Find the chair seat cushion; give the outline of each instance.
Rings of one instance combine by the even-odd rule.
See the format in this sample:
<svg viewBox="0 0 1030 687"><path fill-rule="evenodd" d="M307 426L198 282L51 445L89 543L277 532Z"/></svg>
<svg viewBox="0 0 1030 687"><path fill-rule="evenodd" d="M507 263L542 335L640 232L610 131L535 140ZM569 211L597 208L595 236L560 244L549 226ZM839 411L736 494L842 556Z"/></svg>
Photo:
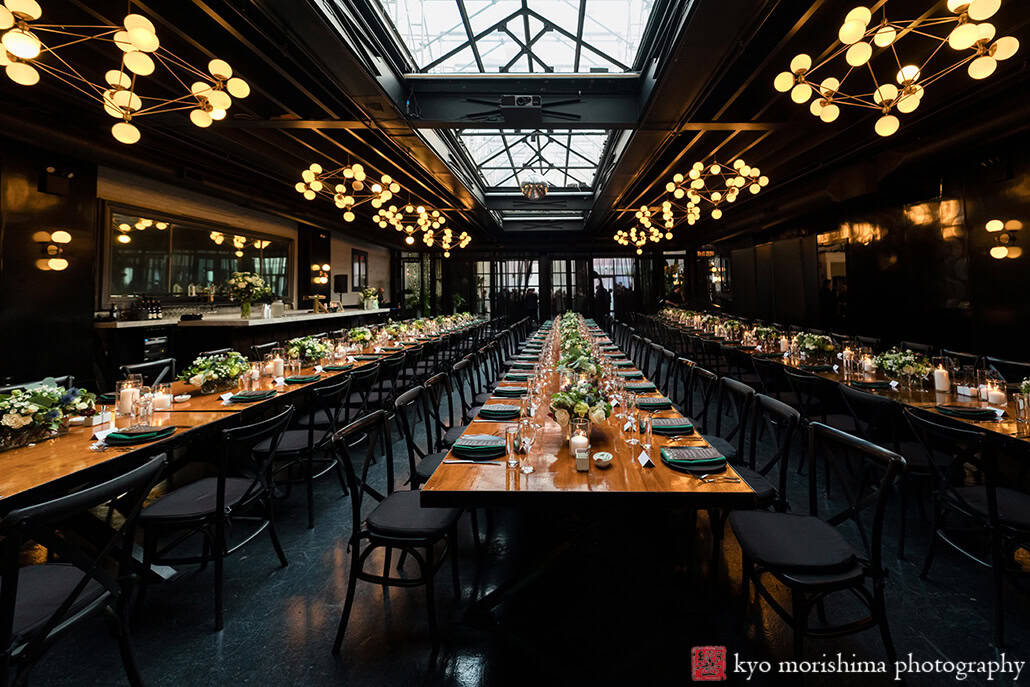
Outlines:
<svg viewBox="0 0 1030 687"><path fill-rule="evenodd" d="M183 518L207 515L214 513L216 506L217 477L206 477L172 491L142 510L140 516L141 520L171 518ZM241 500L252 483L250 478L228 477L226 481L226 491L225 502L227 506L233 506Z"/></svg>
<svg viewBox="0 0 1030 687"><path fill-rule="evenodd" d="M443 441L446 446L452 446L457 440L464 433L468 427L468 425L461 425L447 429L444 434Z"/></svg>
<svg viewBox="0 0 1030 687"><path fill-rule="evenodd" d="M701 436L714 448L722 453L722 455L732 462L737 456L737 446L722 438L714 435L702 434Z"/></svg>
<svg viewBox="0 0 1030 687"><path fill-rule="evenodd" d="M283 432L276 453L276 457L293 455L307 451L309 447L309 431L305 429L294 429ZM260 455L268 454L271 447L272 437L260 442L253 447L253 452ZM317 447L325 437L325 430L315 429L312 433L312 440Z"/></svg>
<svg viewBox="0 0 1030 687"><path fill-rule="evenodd" d="M12 640L16 643L22 638L28 639L35 630L40 629L50 617L54 614L84 576L84 572L75 566L64 564L47 564L43 565L33 565L21 568L18 575L17 596L15 604ZM91 579L71 607L69 615L73 615L105 595L106 591L102 585Z"/></svg>
<svg viewBox="0 0 1030 687"><path fill-rule="evenodd" d="M776 487L769 481L767 477L756 471L742 465L733 465L734 470L751 488L755 492L757 501L761 505L765 505L775 501L777 493Z"/></svg>
<svg viewBox="0 0 1030 687"><path fill-rule="evenodd" d="M451 508L423 508L420 503L420 495L418 491L396 491L380 502L368 516L366 521L369 532L386 536L421 538L442 536L456 522L460 514L460 510Z"/></svg>
<svg viewBox="0 0 1030 687"><path fill-rule="evenodd" d="M424 482L428 480L442 462L446 456L448 452L440 452L429 454L418 463L415 470L420 482Z"/></svg>
<svg viewBox="0 0 1030 687"><path fill-rule="evenodd" d="M1030 529L1030 494L1003 487L997 487L996 492L999 519L1003 524ZM987 488L980 486L958 488L955 491L976 513L984 518L988 517Z"/></svg>
<svg viewBox="0 0 1030 687"><path fill-rule="evenodd" d="M853 568L856 562L856 554L854 550L835 528L818 518L803 515L760 511L734 511L730 516L730 523L743 552L748 558L775 572L815 574L830 574L842 572Z"/></svg>

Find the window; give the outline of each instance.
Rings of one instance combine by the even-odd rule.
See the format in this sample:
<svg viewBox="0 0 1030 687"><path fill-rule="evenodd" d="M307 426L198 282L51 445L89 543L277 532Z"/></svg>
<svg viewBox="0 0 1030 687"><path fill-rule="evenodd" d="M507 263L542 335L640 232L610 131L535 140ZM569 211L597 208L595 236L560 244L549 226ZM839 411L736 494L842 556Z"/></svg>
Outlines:
<svg viewBox="0 0 1030 687"><path fill-rule="evenodd" d="M592 261L595 274L594 308L598 313L609 314L626 310L628 305L627 301L633 300L632 295L634 284L634 258L596 258Z"/></svg>
<svg viewBox="0 0 1030 687"><path fill-rule="evenodd" d="M685 303L687 299L687 283L686 260L685 254L681 252L671 253L667 251L664 255L664 298L676 303Z"/></svg>
<svg viewBox="0 0 1030 687"><path fill-rule="evenodd" d="M490 261L478 261L475 263L476 277L476 305L478 314L491 314L491 288L492 284L491 275L491 265Z"/></svg>
<svg viewBox="0 0 1030 687"><path fill-rule="evenodd" d="M575 299L577 279L575 261L571 259L556 259L552 261L551 299L552 313L557 315L568 310L575 309Z"/></svg>
<svg viewBox="0 0 1030 687"><path fill-rule="evenodd" d="M165 298L187 297L205 294L211 288L220 289L233 272L254 272L262 276L276 298L289 298L291 241L286 238L182 219L160 213L111 205L108 235L109 254L104 296L105 306L111 299L134 298L143 295Z"/></svg>
<svg viewBox="0 0 1030 687"><path fill-rule="evenodd" d="M368 256L367 252L356 249L352 249L352 290L355 291L368 287L368 276L367 272L368 266Z"/></svg>

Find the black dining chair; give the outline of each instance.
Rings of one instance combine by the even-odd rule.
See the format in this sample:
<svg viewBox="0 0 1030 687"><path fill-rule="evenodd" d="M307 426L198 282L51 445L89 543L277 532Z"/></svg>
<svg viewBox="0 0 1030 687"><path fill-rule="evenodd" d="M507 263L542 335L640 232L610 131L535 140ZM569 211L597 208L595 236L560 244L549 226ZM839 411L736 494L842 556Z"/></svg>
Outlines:
<svg viewBox="0 0 1030 687"><path fill-rule="evenodd" d="M674 409L682 415L689 417L688 407L690 402L689 397L691 393L691 379L695 365L694 361L684 357L677 357L671 365L672 371L671 378L667 384L669 388L666 395L672 401Z"/></svg>
<svg viewBox="0 0 1030 687"><path fill-rule="evenodd" d="M280 475L286 474L286 485L299 481L304 483L306 491L308 520L308 528L314 528L314 481L331 472L336 473L345 496L348 492L343 470L330 445L336 430L346 424L347 407L345 402L351 386L351 377L345 374L342 379L331 379L326 383L305 390L305 412L301 414L295 428L288 429L280 435L271 436L256 444L253 449L257 462L262 462L270 453L275 452L275 462L272 467L273 483L282 484L284 480ZM301 474L299 478L289 477L298 468Z"/></svg>
<svg viewBox="0 0 1030 687"><path fill-rule="evenodd" d="M138 363L122 365L119 369L123 379L131 374L138 374L142 376L144 386L152 386L162 383L171 383L175 378L176 361L174 357Z"/></svg>
<svg viewBox="0 0 1030 687"><path fill-rule="evenodd" d="M50 377L39 380L4 386L0 387L0 393L7 393L11 391L40 385L44 383L51 383L69 389L73 387L75 379L73 375L62 375L55 377Z"/></svg>
<svg viewBox="0 0 1030 687"><path fill-rule="evenodd" d="M890 495L905 466L904 458L880 446L816 421L808 425L810 466L808 483L809 515L758 510L733 512L728 520L741 548L744 601L748 606L752 582L761 598L793 628L795 657L802 657L804 637L838 637L878 626L890 665L897 658L889 628L885 598L886 570L882 563L883 523ZM826 619L824 600L829 596L849 592L868 609L868 616L831 625ZM846 487L841 490L847 501L828 515L820 516L817 472L820 467L834 473L834 480ZM768 589L764 578L772 577L790 590L790 611L781 604ZM815 628L809 621L814 608L819 612L821 624ZM846 527L856 534L846 537L843 532ZM862 518L871 509L871 517Z"/></svg>
<svg viewBox="0 0 1030 687"><path fill-rule="evenodd" d="M346 402L348 418L355 419L375 409L373 391L374 393L380 369L378 361L373 363L355 367L350 373L352 379L350 391Z"/></svg>
<svg viewBox="0 0 1030 687"><path fill-rule="evenodd" d="M1020 383L1024 379L1030 378L1030 363L1007 360L989 356L984 356L984 366L998 373L1006 383L1006 386L1010 389L1015 389Z"/></svg>
<svg viewBox="0 0 1030 687"><path fill-rule="evenodd" d="M426 380L424 387L427 393L430 412L435 432L436 450L442 450L453 445L467 428L469 424L461 422L455 401L451 376L444 371Z"/></svg>
<svg viewBox="0 0 1030 687"><path fill-rule="evenodd" d="M706 430L701 436L713 447L731 462L735 462L738 456L743 456L746 431L752 399L756 395L753 388L739 381L726 377L721 377L716 384L716 402L714 412L714 427L712 431Z"/></svg>
<svg viewBox="0 0 1030 687"><path fill-rule="evenodd" d="M999 449L983 430L951 420L922 409L905 407L904 416L923 447L936 475L936 483L933 495L932 534L921 575L924 580L929 574L939 543L943 542L976 563L991 570L994 620L993 639L995 647L1004 647L1005 612L1004 593L1004 575L1008 566L1015 568L1015 553L1030 541L1030 494L1006 484L1000 477L997 461ZM986 547L987 557L977 550L978 545Z"/></svg>
<svg viewBox="0 0 1030 687"><path fill-rule="evenodd" d="M246 425L223 430L212 461L216 464L217 476L203 478L169 492L144 508L140 514L139 525L143 535L143 567L148 570L154 564L214 564L215 630L223 629L223 592L224 560L267 529L281 566L289 565L276 532L272 472L279 440L289 423L295 409L288 405L284 410L270 418ZM230 543L228 534L237 532L245 522L255 526L241 541ZM199 537L203 544L201 552L180 551L180 545L193 542ZM271 439L271 451L256 455L253 448ZM148 585L143 583L140 590L140 607Z"/></svg>
<svg viewBox="0 0 1030 687"><path fill-rule="evenodd" d="M224 355L233 352L233 348L228 347L199 352L198 357L206 357L218 355Z"/></svg>
<svg viewBox="0 0 1030 687"><path fill-rule="evenodd" d="M475 405L473 396L474 382L472 375L472 361L466 358L455 363L452 369L452 384L458 395L461 406L461 423L467 425L477 416L481 406Z"/></svg>
<svg viewBox="0 0 1030 687"><path fill-rule="evenodd" d="M413 489L419 488L429 479L446 456L447 450L437 450L439 430L433 421L433 415L430 407L430 395L423 386L417 386L402 393L395 401L395 415L407 449L409 464L410 482Z"/></svg>
<svg viewBox="0 0 1030 687"><path fill-rule="evenodd" d="M719 377L714 373L698 365L694 365L691 370L689 389L687 399L686 415L691 421L697 432L707 431L709 427L709 415L717 387Z"/></svg>
<svg viewBox="0 0 1030 687"><path fill-rule="evenodd" d="M902 350L909 350L927 356L933 356L936 348L932 345L911 341L902 341L898 344Z"/></svg>
<svg viewBox="0 0 1030 687"><path fill-rule="evenodd" d="M975 369L980 358L980 356L976 354L948 349L941 349L941 356L951 359L956 367L967 367Z"/></svg>
<svg viewBox="0 0 1030 687"><path fill-rule="evenodd" d="M118 642L124 669L131 685L140 687L144 684L130 639L129 608L136 583L132 553L139 512L145 498L163 471L167 459L162 454L102 482L89 483L70 494L21 506L0 518L0 684L27 685L29 674L48 649L66 633L92 617L105 612L111 632ZM116 529L104 530L91 529L94 538L87 542L74 532L73 519L105 504L120 511L120 523ZM21 567L22 550L30 541L47 547L48 562ZM104 540L96 538L99 531L104 531Z"/></svg>
<svg viewBox="0 0 1030 687"><path fill-rule="evenodd" d="M256 344L251 347L251 361L263 361L266 354L271 354L273 349L279 347L279 341L271 341L266 343Z"/></svg>
<svg viewBox="0 0 1030 687"><path fill-rule="evenodd" d="M461 511L453 508L428 508L421 506L418 489L396 490L395 484L392 443L387 413L383 410L376 410L337 431L333 444L344 467L351 493L353 527L348 545L351 555L345 601L332 651L339 655L354 601L357 581L361 580L384 586L408 587L425 586L430 630L435 645L438 641L435 601L435 574L446 558L451 557L452 573L456 596L460 593L457 553L457 523ZM376 449L380 445L385 446L386 490L378 490L369 483L369 466L374 462ZM415 577L391 575L391 553L394 548L416 561L419 573ZM385 560L381 575L365 569L370 555L378 549L385 549ZM367 436L365 460L356 463L351 454L357 450L353 438ZM367 495L377 503L366 516L362 506ZM438 555L435 548L442 541L447 545L442 555Z"/></svg>
<svg viewBox="0 0 1030 687"><path fill-rule="evenodd" d="M858 344L862 346L870 349L875 352L880 352L882 349L882 341L879 337L861 336L856 336L855 339Z"/></svg>

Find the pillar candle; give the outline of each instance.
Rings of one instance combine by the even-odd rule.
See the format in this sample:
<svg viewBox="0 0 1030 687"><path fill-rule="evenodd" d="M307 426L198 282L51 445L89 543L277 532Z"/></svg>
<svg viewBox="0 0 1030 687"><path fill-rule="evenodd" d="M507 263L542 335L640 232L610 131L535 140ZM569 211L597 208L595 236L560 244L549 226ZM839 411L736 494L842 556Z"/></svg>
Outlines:
<svg viewBox="0 0 1030 687"><path fill-rule="evenodd" d="M587 450L589 447L589 441L587 437L581 433L578 433L570 438L570 451L574 456L577 450Z"/></svg>
<svg viewBox="0 0 1030 687"><path fill-rule="evenodd" d="M987 400L990 405L1007 405L1007 397L1005 391L999 388L992 387L987 390Z"/></svg>
<svg viewBox="0 0 1030 687"><path fill-rule="evenodd" d="M172 396L173 395L159 392L154 394L153 401L153 410L170 410L172 406Z"/></svg>
<svg viewBox="0 0 1030 687"><path fill-rule="evenodd" d="M950 391L950 376L948 371L941 366L938 367L933 373L935 390L938 392L946 392Z"/></svg>
<svg viewBox="0 0 1030 687"><path fill-rule="evenodd" d="M118 413L124 415L131 415L133 410L134 401L139 397L139 388L126 388L121 390L119 397L118 409Z"/></svg>
<svg viewBox="0 0 1030 687"><path fill-rule="evenodd" d="M874 362L872 358L867 356L862 359L862 368L864 372L869 373L873 372L875 368Z"/></svg>
<svg viewBox="0 0 1030 687"><path fill-rule="evenodd" d="M273 366L273 377L282 377L284 374L284 360L281 358L276 358L272 360Z"/></svg>

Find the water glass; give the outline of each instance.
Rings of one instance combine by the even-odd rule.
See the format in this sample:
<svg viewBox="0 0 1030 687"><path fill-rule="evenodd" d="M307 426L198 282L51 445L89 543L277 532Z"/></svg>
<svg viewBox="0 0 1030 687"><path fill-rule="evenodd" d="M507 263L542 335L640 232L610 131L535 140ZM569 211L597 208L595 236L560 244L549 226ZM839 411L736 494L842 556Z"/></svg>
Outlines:
<svg viewBox="0 0 1030 687"><path fill-rule="evenodd" d="M238 377L238 387L240 391L250 391L253 387L253 382L249 371Z"/></svg>
<svg viewBox="0 0 1030 687"><path fill-rule="evenodd" d="M141 424L145 424L151 421L153 416L153 402L152 391L150 387L141 387L134 401L132 414L136 417Z"/></svg>
<svg viewBox="0 0 1030 687"><path fill-rule="evenodd" d="M642 447L645 451L650 452L652 445L653 436L652 431L652 415L646 412L641 420L642 428Z"/></svg>
<svg viewBox="0 0 1030 687"><path fill-rule="evenodd" d="M519 464L518 457L516 451L519 432L519 426L515 425L508 425L505 430L505 436L507 463L508 468L517 468Z"/></svg>

